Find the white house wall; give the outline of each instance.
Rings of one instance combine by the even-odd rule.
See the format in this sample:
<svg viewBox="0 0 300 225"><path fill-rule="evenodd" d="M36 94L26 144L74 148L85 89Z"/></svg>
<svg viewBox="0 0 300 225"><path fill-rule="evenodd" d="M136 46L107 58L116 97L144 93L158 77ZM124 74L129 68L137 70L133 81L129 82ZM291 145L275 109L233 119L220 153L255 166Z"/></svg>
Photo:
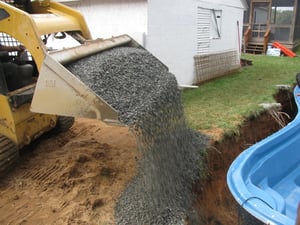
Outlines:
<svg viewBox="0 0 300 225"><path fill-rule="evenodd" d="M242 31L243 19L243 15L240 10L241 9L224 6L222 8L222 20L221 35L221 39L211 39L211 46L210 51L213 52L220 51L218 50L238 49L241 47Z"/></svg>
<svg viewBox="0 0 300 225"><path fill-rule="evenodd" d="M209 44L208 53L211 53L235 49L238 51L241 44L238 37L242 33L243 13L243 6L241 1L204 1L194 0L190 1L184 0L163 0L148 0L148 32L146 44L147 49L165 63L169 68L172 73L176 75L177 79L180 84L192 84L195 82L194 57L197 53L197 11L199 7L218 10L222 10L221 33L221 39L209 39ZM239 28L236 24L239 23Z"/></svg>
<svg viewBox="0 0 300 225"><path fill-rule="evenodd" d="M193 56L196 52L196 21L197 7L193 4L187 3L187 1L178 1L166 0L162 1L158 0L149 0L148 5L148 34L146 40L146 48L167 65L172 73L176 76L179 83L184 84L191 84L193 79L192 75L193 73Z"/></svg>
<svg viewBox="0 0 300 225"><path fill-rule="evenodd" d="M143 45L145 33L147 29L147 0L82 0L75 3L70 4L70 6L78 10L83 14L90 29L92 34L93 38L110 38L108 37L124 34L128 34L138 41Z"/></svg>
<svg viewBox="0 0 300 225"><path fill-rule="evenodd" d="M175 74L179 83L184 84L191 84L195 82L195 72L194 57L197 53L199 31L197 34L197 14L200 7L217 10L221 10L222 14L221 27L221 39L214 39L210 37L207 41L208 46L207 53L211 53L235 49L239 50L241 43L240 44L243 18L244 0L209 0L145 0L78 0L77 2L73 2L70 6L82 12L90 28L93 38L106 38L122 34L128 34L146 47L151 52L169 67L170 71ZM236 25L238 21L240 28ZM237 36L240 35L240 40Z"/></svg>

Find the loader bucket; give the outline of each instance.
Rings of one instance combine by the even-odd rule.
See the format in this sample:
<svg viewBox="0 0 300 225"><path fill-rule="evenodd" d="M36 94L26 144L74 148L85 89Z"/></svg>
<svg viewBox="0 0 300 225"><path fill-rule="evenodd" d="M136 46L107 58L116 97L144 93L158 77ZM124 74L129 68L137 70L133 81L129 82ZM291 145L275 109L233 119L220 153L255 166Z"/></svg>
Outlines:
<svg viewBox="0 0 300 225"><path fill-rule="evenodd" d="M89 41L82 45L68 49L59 51L46 55L41 68L31 106L31 112L50 114L97 119L98 119L108 123L120 123L118 119L118 112L107 103L99 96L82 82L73 74L63 66L66 64L97 53L113 48L121 46L130 46L135 47L140 46L132 39L126 35L120 36L105 40L99 39L93 41Z"/></svg>

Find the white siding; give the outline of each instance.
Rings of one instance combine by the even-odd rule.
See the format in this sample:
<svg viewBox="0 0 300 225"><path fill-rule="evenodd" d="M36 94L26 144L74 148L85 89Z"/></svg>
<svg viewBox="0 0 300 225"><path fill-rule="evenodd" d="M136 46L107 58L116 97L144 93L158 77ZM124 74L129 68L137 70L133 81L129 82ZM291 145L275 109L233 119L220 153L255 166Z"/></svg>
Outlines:
<svg viewBox="0 0 300 225"><path fill-rule="evenodd" d="M184 84L191 84L196 81L195 77L194 56L198 54L207 53L212 53L236 49L239 49L241 45L240 41L241 37L243 17L243 12L246 0L164 0L82 0L77 3L72 3L72 7L82 12L86 19L92 33L93 38L105 38L122 34L128 34L145 46L151 52L169 67L170 71L176 76L179 83ZM213 38L217 36L213 34L210 28L209 39L207 39L207 18L199 16L199 8L221 12L218 23L220 34L220 38Z"/></svg>
<svg viewBox="0 0 300 225"><path fill-rule="evenodd" d="M82 0L77 3L72 3L72 7L80 11L84 16L87 22L92 34L93 38L107 38L113 36L124 34L128 34L142 43L144 38L145 33L147 30L147 0Z"/></svg>
<svg viewBox="0 0 300 225"><path fill-rule="evenodd" d="M181 84L189 84L193 83L193 78L194 68L193 57L196 53L197 49L197 8L193 1L177 0L176 3L171 0L149 0L148 5L148 32L146 44L147 49L165 63L173 74L177 77L178 82Z"/></svg>
<svg viewBox="0 0 300 225"><path fill-rule="evenodd" d="M211 13L209 9L198 7L197 14L197 54L202 54L207 53L209 52L210 44L210 21Z"/></svg>
<svg viewBox="0 0 300 225"><path fill-rule="evenodd" d="M241 44L239 39L239 35L241 37L242 33L243 15L243 11L241 11L241 9L229 7L223 7L222 12L222 24L221 35L221 39L212 39L211 42L211 46L210 51L214 52L217 51L231 49L239 49Z"/></svg>
<svg viewBox="0 0 300 225"><path fill-rule="evenodd" d="M232 0L228 1L220 0L209 1L197 0L163 0L148 0L148 32L146 46L150 51L167 65L172 73L176 76L179 84L193 84L196 80L194 62L194 56L198 53L209 53L230 51L239 49L241 44L238 37L241 33L243 18L243 13L244 7L240 0ZM199 20L199 7L203 9L221 11L221 17L220 38L216 39L210 38L207 40L206 28L197 27L201 23L206 26L207 21ZM204 43L198 43L204 40L206 45L204 49L200 49L202 44L204 48ZM202 28L204 33L199 32Z"/></svg>
<svg viewBox="0 0 300 225"><path fill-rule="evenodd" d="M211 3L216 5L223 6L227 6L237 8L242 8L242 9L246 7L246 0L225 0L227 1L221 0L210 0L212 1L206 0L195 0L198 2L205 2L206 6L209 6L206 4L211 4Z"/></svg>

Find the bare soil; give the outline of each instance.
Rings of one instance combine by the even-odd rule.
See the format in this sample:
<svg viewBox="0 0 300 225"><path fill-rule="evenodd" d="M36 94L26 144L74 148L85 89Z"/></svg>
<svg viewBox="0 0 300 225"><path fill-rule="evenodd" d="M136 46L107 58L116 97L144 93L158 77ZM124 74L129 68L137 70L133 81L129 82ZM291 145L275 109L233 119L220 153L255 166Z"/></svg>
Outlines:
<svg viewBox="0 0 300 225"><path fill-rule="evenodd" d="M107 225L114 224L114 208L116 200L129 181L134 177L139 156L134 135L125 127L116 127L107 125L99 121L83 119L77 119L71 129L65 133L45 135L31 145L22 150L20 162L13 170L0 180L0 225L30 225L34 224L53 225L77 224L100 225ZM188 225L200 224L211 225L228 225L237 224L238 219L237 206L226 185L226 173L231 163L238 154L254 143L280 129L278 123L267 113L263 113L261 116L247 120L240 130L240 135L225 138L221 141L212 141L208 161L208 179L195 185L195 191L199 194L195 207L188 219ZM278 102L285 102L283 111L292 114L291 105L287 100L287 94L278 95ZM216 130L217 137L221 131Z"/></svg>
<svg viewBox="0 0 300 225"><path fill-rule="evenodd" d="M45 135L36 142L22 151L21 159L16 168L0 181L0 224L6 225L10 224L14 225L51 224L63 225L68 224L99 224L103 225L114 224L113 210L116 199L126 185L135 174L138 155L134 135L125 127L112 127L97 121L78 118L72 128L67 133Z"/></svg>

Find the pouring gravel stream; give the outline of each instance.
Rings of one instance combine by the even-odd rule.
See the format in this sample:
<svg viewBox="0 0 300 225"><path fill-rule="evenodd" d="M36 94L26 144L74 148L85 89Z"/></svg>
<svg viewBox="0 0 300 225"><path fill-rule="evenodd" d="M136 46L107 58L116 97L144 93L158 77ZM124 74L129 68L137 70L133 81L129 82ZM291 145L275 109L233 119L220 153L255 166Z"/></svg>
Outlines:
<svg viewBox="0 0 300 225"><path fill-rule="evenodd" d="M139 149L142 153L142 157L139 162L137 175L127 186L117 200L115 208L115 216L116 224L125 225L183 225L188 212L192 206L194 198L192 188L204 168L203 163L208 142L208 138L200 133L191 129L187 125L181 101L181 96L175 76L169 72L165 66L151 54L144 49L129 47L119 47L80 60L66 66L70 71L114 108L119 111L119 120L135 132Z"/></svg>

